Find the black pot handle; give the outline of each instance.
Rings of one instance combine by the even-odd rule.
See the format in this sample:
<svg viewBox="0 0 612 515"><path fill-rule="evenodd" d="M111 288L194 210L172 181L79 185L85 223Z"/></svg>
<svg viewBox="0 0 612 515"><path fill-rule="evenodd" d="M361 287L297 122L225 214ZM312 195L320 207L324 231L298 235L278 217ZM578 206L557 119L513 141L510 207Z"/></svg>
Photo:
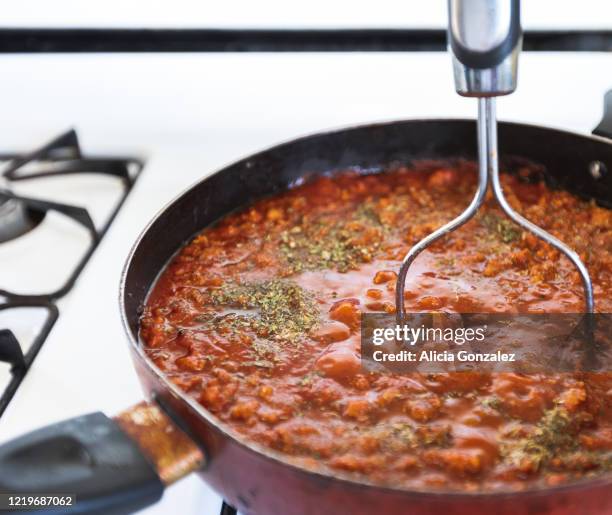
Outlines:
<svg viewBox="0 0 612 515"><path fill-rule="evenodd" d="M73 507L37 507L35 514L80 513L114 515L131 513L156 502L161 498L165 486L201 466L203 462L203 454L188 436L174 424L157 405L142 403L112 419L99 412L73 418L33 431L0 446L0 493L30 496L34 494L76 495Z"/></svg>
<svg viewBox="0 0 612 515"><path fill-rule="evenodd" d="M612 90L609 90L604 96L604 107L602 119L596 128L592 132L592 134L612 139Z"/></svg>

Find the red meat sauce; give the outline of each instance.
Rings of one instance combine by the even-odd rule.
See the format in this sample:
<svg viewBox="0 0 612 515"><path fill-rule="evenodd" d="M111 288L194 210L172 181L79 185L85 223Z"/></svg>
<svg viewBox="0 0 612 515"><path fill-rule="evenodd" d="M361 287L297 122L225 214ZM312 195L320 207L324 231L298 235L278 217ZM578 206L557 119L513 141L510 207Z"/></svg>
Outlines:
<svg viewBox="0 0 612 515"><path fill-rule="evenodd" d="M147 354L169 378L217 417L253 442L282 453L299 466L401 488L473 491L514 490L562 483L608 472L612 466L612 374L534 374L465 372L419 375L364 372L360 364L360 313L394 312L395 275L409 246L465 209L476 188L476 164L460 160L392 167L381 174L363 175L351 170L315 179L229 215L196 236L167 266L151 293L141 323L141 335ZM566 257L507 220L490 197L475 219L423 253L415 262L407 278L406 309L413 312L578 312L583 311L582 282ZM512 207L574 248L585 262L593 279L597 311L612 312L612 212L529 178L531 170L501 175L505 192Z"/></svg>

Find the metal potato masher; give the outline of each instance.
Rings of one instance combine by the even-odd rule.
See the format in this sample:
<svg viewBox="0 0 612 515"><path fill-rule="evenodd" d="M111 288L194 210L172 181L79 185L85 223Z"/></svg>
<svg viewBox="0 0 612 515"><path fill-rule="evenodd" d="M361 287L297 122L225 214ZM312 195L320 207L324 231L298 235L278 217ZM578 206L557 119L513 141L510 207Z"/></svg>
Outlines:
<svg viewBox="0 0 612 515"><path fill-rule="evenodd" d="M404 321L404 292L407 273L412 263L423 250L450 232L456 230L474 217L484 200L490 181L494 195L505 214L520 226L531 232L557 249L568 257L579 272L582 280L587 314L594 313L593 287L587 269L576 252L555 237L514 211L505 198L499 177L495 97L510 94L516 89L518 58L522 43L519 0L448 0L448 40L453 59L455 85L458 95L478 98L478 116L477 129L479 164L478 170L479 184L475 196L464 212L414 245L404 257L398 276L396 288L396 302L398 325Z"/></svg>

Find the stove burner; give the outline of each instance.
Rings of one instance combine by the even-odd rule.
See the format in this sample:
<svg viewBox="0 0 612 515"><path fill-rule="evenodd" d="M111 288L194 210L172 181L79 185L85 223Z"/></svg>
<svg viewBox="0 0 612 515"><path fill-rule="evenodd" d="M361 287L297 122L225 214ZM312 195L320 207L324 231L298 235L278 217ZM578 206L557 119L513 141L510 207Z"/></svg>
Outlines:
<svg viewBox="0 0 612 515"><path fill-rule="evenodd" d="M2 196L0 191L0 244L14 239L27 233L36 227L44 219L44 212L34 210L27 207L16 199Z"/></svg>
<svg viewBox="0 0 612 515"><path fill-rule="evenodd" d="M64 284L55 291L33 295L24 295L0 288L0 296L12 299L25 299L33 301L50 301L58 299L70 291L77 278L116 216L144 165L142 161L129 157L105 156L101 157L84 155L81 150L76 132L70 130L32 152L25 154L0 154L0 161L8 161L8 165L0 171L0 244L18 237L35 228L43 219L48 211L53 211L69 218L86 228L90 236L90 244L81 260L74 268ZM32 181L46 177L80 174L99 174L116 177L122 180L123 193L101 229L96 227L87 209L79 206L17 195L7 188L8 184L23 181Z"/></svg>
<svg viewBox="0 0 612 515"><path fill-rule="evenodd" d="M0 303L0 311L16 308L41 308L47 311L46 318L38 333L27 352L23 351L20 343L11 330L0 328L0 362L11 364L11 380L3 392L0 387L0 416L2 415L25 376L58 317L58 310L55 305L44 302L14 301Z"/></svg>
<svg viewBox="0 0 612 515"><path fill-rule="evenodd" d="M46 312L45 320L28 349L23 349L24 342L19 340L14 332L0 325L0 364L9 363L11 376L8 385L0 384L0 418L20 385L58 317L58 310L53 301L70 291L77 278L118 213L144 165L138 158L115 156L89 156L82 153L76 132L69 130L33 152L24 154L0 153L0 160L3 164L0 174L0 244L22 236L40 224L49 210L69 218L86 228L90 236L90 244L86 252L70 273L64 285L55 291L36 295L17 294L0 288L0 312L14 308L43 308ZM122 179L123 193L102 227L96 228L87 209L76 205L60 203L45 199L31 198L14 193L10 185L19 181L34 181L41 178L62 175L76 175L81 174L101 174Z"/></svg>

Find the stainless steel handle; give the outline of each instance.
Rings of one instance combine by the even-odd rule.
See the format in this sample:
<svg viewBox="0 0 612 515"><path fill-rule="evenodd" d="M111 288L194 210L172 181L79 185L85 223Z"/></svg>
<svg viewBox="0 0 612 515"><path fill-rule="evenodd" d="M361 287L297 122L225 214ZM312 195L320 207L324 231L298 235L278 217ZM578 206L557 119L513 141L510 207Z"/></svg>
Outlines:
<svg viewBox="0 0 612 515"><path fill-rule="evenodd" d="M520 0L448 0L448 44L452 54L456 89L459 94L464 96L489 97L512 93L516 88L518 64L518 57L522 44L522 33L520 23Z"/></svg>

